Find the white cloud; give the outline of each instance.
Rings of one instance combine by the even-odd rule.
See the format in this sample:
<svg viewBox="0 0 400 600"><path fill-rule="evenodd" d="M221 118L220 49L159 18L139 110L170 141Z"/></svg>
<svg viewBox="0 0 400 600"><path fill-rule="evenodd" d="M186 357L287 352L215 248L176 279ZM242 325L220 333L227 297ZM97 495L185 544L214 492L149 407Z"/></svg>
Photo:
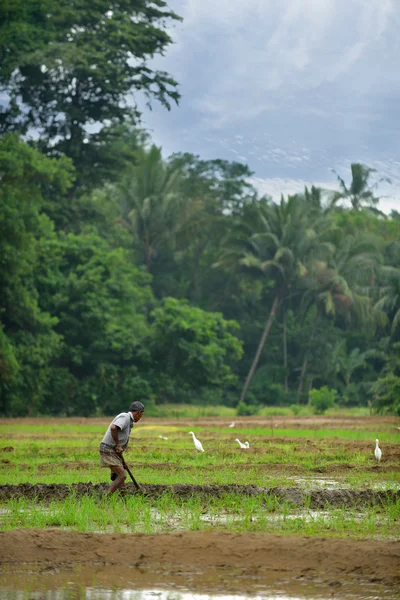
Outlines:
<svg viewBox="0 0 400 600"><path fill-rule="evenodd" d="M388 205L396 200L400 186L400 158L398 152L398 140L400 136L399 100L400 92L399 60L400 52L400 0L241 0L168 0L168 5L185 19L170 32L176 43L164 58L157 58L156 66L172 73L181 84L182 99L180 107L168 113L157 109L145 117L159 143L168 151L189 151L207 158L247 161L258 179L268 182L277 195L302 189L305 183L315 182L326 186L332 166L347 176L350 162L362 162L377 169L380 175L392 177L393 183L382 202ZM331 185L336 181L332 174Z"/></svg>
<svg viewBox="0 0 400 600"><path fill-rule="evenodd" d="M260 117L261 113L277 106L268 94L286 93L295 94L298 89L316 88L325 82L335 82L361 61L363 65L356 79L360 95L365 86L369 87L373 72L378 67L373 55L390 22L390 18L395 9L393 0L295 0L192 0L176 0L169 3L184 17L184 24L177 33L174 54L181 53L179 64L184 63L187 69L194 68L192 75L202 87L196 86L195 107L204 115L204 126L220 128L230 121ZM195 54L196 62L188 60L191 51ZM215 49L211 57L210 46Z"/></svg>

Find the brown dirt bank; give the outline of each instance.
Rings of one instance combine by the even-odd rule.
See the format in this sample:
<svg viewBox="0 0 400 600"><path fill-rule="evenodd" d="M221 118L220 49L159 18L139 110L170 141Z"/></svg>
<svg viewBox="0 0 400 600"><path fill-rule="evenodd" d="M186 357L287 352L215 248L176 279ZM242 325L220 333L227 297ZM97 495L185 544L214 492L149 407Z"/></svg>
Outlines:
<svg viewBox="0 0 400 600"><path fill-rule="evenodd" d="M265 534L195 533L183 533L166 535L92 534L50 530L14 530L0 533L0 565L4 568L16 570L23 567L24 563L52 569L70 568L76 565L94 565L136 567L139 571L148 569L180 572L213 569L225 572L240 570L240 575L250 578L265 577L277 571L295 578L319 579L333 586L341 586L347 581L362 583L380 583L395 589L400 587L400 542L391 542L285 536Z"/></svg>
<svg viewBox="0 0 400 600"><path fill-rule="evenodd" d="M362 416L325 415L299 415L287 416L275 415L277 416L225 417L157 418L146 416L146 420L138 426L138 431L142 427L150 425L167 426L192 426L195 422L196 426L206 426L226 428L234 420L235 428L262 427L271 428L271 422L274 427L324 428L329 427L340 428L369 429L377 426L397 429L400 425L400 418L393 416L382 415ZM0 418L0 424L4 424L17 427L23 423L37 425L43 424L50 425L70 424L108 426L114 415L106 417L39 417L35 418L27 417L22 419Z"/></svg>
<svg viewBox="0 0 400 600"><path fill-rule="evenodd" d="M142 484L141 489L142 493L151 498L156 498L167 492L184 499L196 496L206 499L211 496L220 497L226 494L237 494L243 496L276 496L296 506L306 505L313 509L322 509L328 505L332 507L358 507L381 504L400 500L400 490L375 491L370 489L362 490L334 489L317 489L305 491L297 487L276 487L266 488L250 485L166 485ZM64 484L24 484L15 485L0 485L0 501L15 498L22 497L39 500L63 499L73 493L78 497L92 494L101 495L108 489L108 484L79 483L70 485ZM137 493L132 484L128 484L128 490L132 493Z"/></svg>

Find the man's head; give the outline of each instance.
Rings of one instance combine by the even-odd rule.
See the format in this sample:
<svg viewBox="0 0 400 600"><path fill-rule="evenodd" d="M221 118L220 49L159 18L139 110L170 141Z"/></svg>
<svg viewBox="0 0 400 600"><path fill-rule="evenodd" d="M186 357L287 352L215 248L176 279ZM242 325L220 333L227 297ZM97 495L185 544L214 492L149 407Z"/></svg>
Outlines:
<svg viewBox="0 0 400 600"><path fill-rule="evenodd" d="M135 401L130 405L129 412L131 412L135 421L135 422L139 421L144 411L144 406L141 402L137 401Z"/></svg>

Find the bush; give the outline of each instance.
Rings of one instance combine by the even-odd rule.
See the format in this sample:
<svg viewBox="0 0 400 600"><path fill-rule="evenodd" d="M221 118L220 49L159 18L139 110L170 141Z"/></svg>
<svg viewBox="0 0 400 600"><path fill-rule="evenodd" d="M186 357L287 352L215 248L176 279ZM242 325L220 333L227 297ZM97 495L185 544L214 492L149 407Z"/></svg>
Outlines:
<svg viewBox="0 0 400 600"><path fill-rule="evenodd" d="M240 402L237 407L237 416L250 416L257 415L259 411L259 406L258 406L254 404L247 404L243 402Z"/></svg>
<svg viewBox="0 0 400 600"><path fill-rule="evenodd" d="M319 389L313 389L310 393L310 401L312 409L315 414L321 414L325 413L327 409L334 407L337 391L333 389L331 390L326 386L324 386Z"/></svg>
<svg viewBox="0 0 400 600"><path fill-rule="evenodd" d="M386 377L378 379L375 384L372 385L372 391L374 395L373 402L373 406L377 413L384 414L394 414L400 416L400 378L391 372Z"/></svg>

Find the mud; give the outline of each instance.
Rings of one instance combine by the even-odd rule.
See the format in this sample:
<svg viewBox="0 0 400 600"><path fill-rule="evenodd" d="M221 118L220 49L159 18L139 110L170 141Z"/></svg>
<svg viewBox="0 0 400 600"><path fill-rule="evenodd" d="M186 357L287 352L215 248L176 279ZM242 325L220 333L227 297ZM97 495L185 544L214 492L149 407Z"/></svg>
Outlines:
<svg viewBox="0 0 400 600"><path fill-rule="evenodd" d="M146 424L158 427L190 425L196 424L202 426L215 426L217 423L219 427L228 428L233 419L236 428L254 426L271 427L271 425L280 427L317 428L333 427L337 428L353 426L358 429L365 423L369 429L379 426L384 426L399 430L399 417L384 415L356 416L349 416L326 414L328 415L317 415L285 416L279 415L225 418L221 417L186 417L154 418L146 416ZM57 427L61 424L72 425L100 425L109 424L112 417L43 417L39 418L29 417L23 419L24 424L32 424L43 423ZM0 424L6 425L21 424L21 419L0 418Z"/></svg>
<svg viewBox="0 0 400 600"><path fill-rule="evenodd" d="M400 542L364 541L343 539L315 538L250 533L242 534L218 533L184 533L164 535L116 534L94 534L49 530L16 530L0 532L0 563L4 575L7 571L18 572L21 581L23 570L33 567L43 573L76 568L92 567L93 572L103 568L103 574L108 572L110 587L118 568L131 568L130 583L146 576L155 586L157 581L167 581L173 577L192 582L196 577L212 590L249 591L269 586L278 581L319 582L330 589L329 597L343 598L346 585L367 586L380 586L385 592L376 597L395 597L395 591L400 591Z"/></svg>
<svg viewBox="0 0 400 600"><path fill-rule="evenodd" d="M209 497L218 498L228 494L235 494L248 497L261 496L266 497L273 496L298 507L306 506L312 509L321 509L327 507L350 507L360 508L375 505L380 505L392 502L400 501L400 490L379 490L321 489L303 490L298 487L276 487L266 488L250 485L164 485L142 484L139 493L132 484L127 484L128 491L133 494L142 493L151 498L158 498L167 492L184 500L194 497L198 497L206 502ZM0 500L23 497L39 501L59 499L64 499L73 493L77 498L86 495L103 495L108 488L108 484L79 483L70 485L64 484L29 484L25 483L17 485L0 485Z"/></svg>

